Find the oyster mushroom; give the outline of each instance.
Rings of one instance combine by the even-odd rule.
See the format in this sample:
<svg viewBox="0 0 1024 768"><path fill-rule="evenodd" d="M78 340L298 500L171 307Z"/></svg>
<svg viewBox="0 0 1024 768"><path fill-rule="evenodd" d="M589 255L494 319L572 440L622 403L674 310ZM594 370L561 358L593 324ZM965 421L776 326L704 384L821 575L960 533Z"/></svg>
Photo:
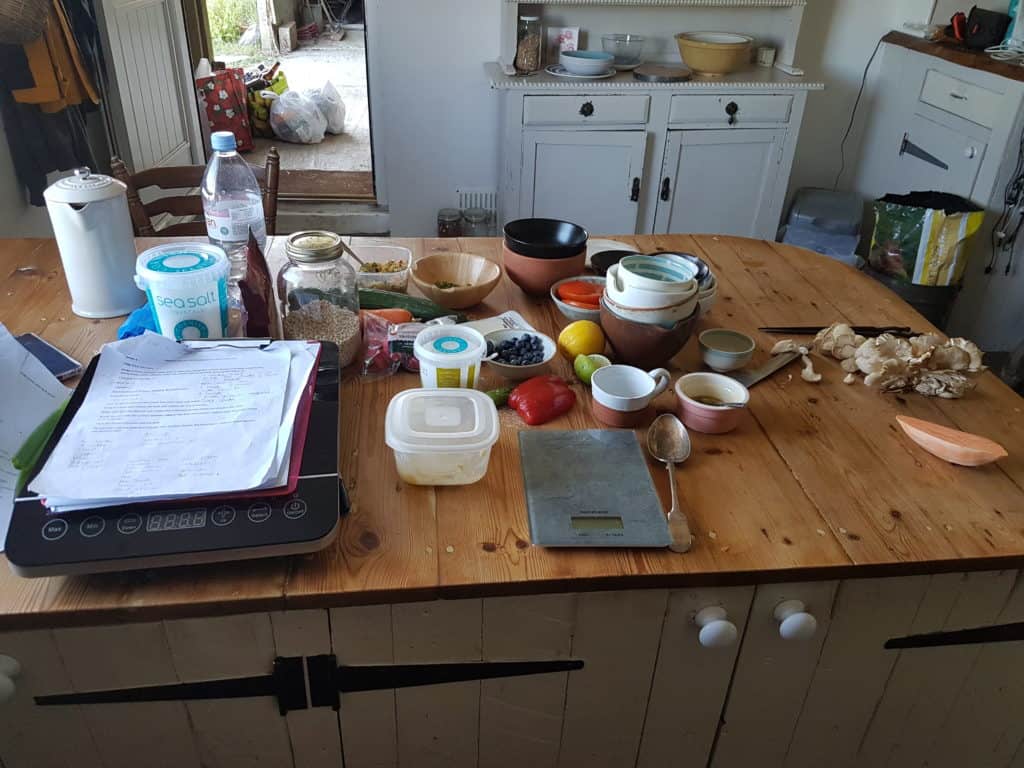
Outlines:
<svg viewBox="0 0 1024 768"><path fill-rule="evenodd" d="M974 387L974 383L962 372L950 370L931 370L922 373L915 383L913 389L920 394L948 399L954 399L962 397Z"/></svg>
<svg viewBox="0 0 1024 768"><path fill-rule="evenodd" d="M813 342L813 348L820 353L827 353L839 361L844 361L853 357L856 351L865 341L865 337L855 333L851 327L844 323L833 323L833 324L819 332Z"/></svg>
<svg viewBox="0 0 1024 768"><path fill-rule="evenodd" d="M945 370L975 372L983 371L985 367L982 363L982 352L974 343L962 338L954 338L945 343L939 344L934 349L928 367L934 370Z"/></svg>
<svg viewBox="0 0 1024 768"><path fill-rule="evenodd" d="M777 342L773 347L771 351L771 355L775 355L798 351L799 347L792 339L785 339Z"/></svg>
<svg viewBox="0 0 1024 768"><path fill-rule="evenodd" d="M813 362L807 353L805 348L801 347L802 355L803 368L801 371L801 378L807 382L816 383L822 381L822 376L814 370Z"/></svg>

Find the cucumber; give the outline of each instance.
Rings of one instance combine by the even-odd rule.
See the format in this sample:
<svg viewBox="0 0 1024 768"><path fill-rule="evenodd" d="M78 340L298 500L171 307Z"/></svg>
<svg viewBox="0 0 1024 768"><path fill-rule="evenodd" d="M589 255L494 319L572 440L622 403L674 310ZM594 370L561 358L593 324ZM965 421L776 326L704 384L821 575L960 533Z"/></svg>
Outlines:
<svg viewBox="0 0 1024 768"><path fill-rule="evenodd" d="M359 289L359 301L361 309L377 309L400 308L406 309L416 318L423 320L432 320L440 317L455 316L458 322L464 322L468 319L466 315L455 310L448 309L426 299L396 292L373 289Z"/></svg>

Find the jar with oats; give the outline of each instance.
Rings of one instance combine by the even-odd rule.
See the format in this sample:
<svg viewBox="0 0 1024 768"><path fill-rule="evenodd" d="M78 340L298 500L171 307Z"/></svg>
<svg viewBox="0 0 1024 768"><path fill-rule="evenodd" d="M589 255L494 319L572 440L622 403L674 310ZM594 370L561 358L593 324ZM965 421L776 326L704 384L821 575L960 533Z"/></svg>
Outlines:
<svg viewBox="0 0 1024 768"><path fill-rule="evenodd" d="M540 70L541 58L542 28L539 16L524 16L519 17L517 29L517 44L514 65L517 74L522 75L534 74Z"/></svg>
<svg viewBox="0 0 1024 768"><path fill-rule="evenodd" d="M355 359L361 347L358 291L356 273L343 257L342 238L334 232L310 230L293 233L286 241L287 262L278 274L277 285L280 300L283 331L285 339L333 341L339 348L339 365L344 368Z"/></svg>

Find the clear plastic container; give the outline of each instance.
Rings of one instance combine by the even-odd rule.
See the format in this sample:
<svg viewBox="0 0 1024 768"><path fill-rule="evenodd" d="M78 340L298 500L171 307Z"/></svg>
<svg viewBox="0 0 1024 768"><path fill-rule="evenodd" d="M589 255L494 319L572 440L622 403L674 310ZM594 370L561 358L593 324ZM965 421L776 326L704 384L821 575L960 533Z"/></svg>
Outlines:
<svg viewBox="0 0 1024 768"><path fill-rule="evenodd" d="M356 264L358 288L383 290L395 292L406 293L411 269L412 253L408 248L394 245L356 245L352 248L366 266ZM404 268L396 271L368 271L375 268L380 269L393 269L400 263L404 263Z"/></svg>
<svg viewBox="0 0 1024 768"><path fill-rule="evenodd" d="M474 329L458 325L438 325L425 328L416 337L414 344L414 354L420 365L421 384L425 388L464 388L475 389L479 384L481 363L486 351L486 341L483 335Z"/></svg>
<svg viewBox="0 0 1024 768"><path fill-rule="evenodd" d="M497 442L500 430L497 410L492 400L484 393L467 389L414 389L401 392L389 402L385 420L385 443L394 450L398 474L404 482L415 485L465 485L477 482L486 474L492 447Z"/></svg>
<svg viewBox="0 0 1024 768"><path fill-rule="evenodd" d="M279 273L277 283L284 337L288 339L333 341L339 347L339 365L344 368L354 360L361 346L361 328L359 318L359 302L355 270L341 257L343 253L340 235L326 231L311 230L294 233L288 237L285 248L288 260Z"/></svg>

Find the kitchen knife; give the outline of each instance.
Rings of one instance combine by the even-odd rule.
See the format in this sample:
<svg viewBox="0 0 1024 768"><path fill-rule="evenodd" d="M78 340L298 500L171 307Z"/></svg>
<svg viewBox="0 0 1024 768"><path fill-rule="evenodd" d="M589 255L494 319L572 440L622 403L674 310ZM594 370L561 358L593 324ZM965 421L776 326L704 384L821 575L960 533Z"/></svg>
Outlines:
<svg viewBox="0 0 1024 768"><path fill-rule="evenodd" d="M734 371L727 374L748 388L768 377L800 357L800 353L796 351L783 353L773 356L769 362L755 369Z"/></svg>

